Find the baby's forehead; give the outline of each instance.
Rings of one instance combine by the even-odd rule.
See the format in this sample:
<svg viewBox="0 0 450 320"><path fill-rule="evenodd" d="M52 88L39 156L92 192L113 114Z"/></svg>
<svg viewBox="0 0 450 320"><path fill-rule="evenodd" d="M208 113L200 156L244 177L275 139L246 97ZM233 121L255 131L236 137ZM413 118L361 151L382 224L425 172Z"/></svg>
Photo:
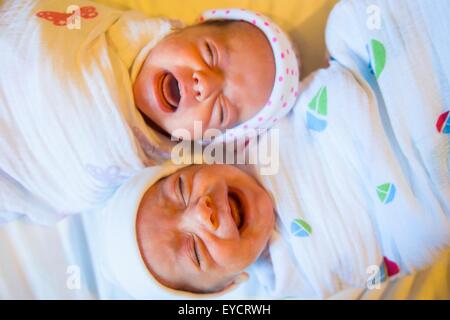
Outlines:
<svg viewBox="0 0 450 320"><path fill-rule="evenodd" d="M154 213L159 212L163 209L169 209L172 201L171 201L170 197L167 196L168 180L172 175L164 177L157 181L153 185L149 186L142 199L139 208L140 211L150 211Z"/></svg>

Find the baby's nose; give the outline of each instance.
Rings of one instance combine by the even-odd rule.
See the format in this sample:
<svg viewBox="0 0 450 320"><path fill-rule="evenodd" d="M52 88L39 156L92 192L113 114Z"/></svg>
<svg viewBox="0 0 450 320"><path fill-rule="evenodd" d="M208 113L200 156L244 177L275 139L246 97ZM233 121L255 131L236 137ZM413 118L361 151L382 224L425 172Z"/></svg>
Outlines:
<svg viewBox="0 0 450 320"><path fill-rule="evenodd" d="M210 231L216 230L218 227L217 210L210 196L206 195L200 197L194 208L192 208L192 212L193 212L196 223L200 223Z"/></svg>
<svg viewBox="0 0 450 320"><path fill-rule="evenodd" d="M193 93L196 100L200 102L205 100L215 93L221 90L223 81L222 76L219 72L211 70L213 71L198 71L194 72L192 76L193 80Z"/></svg>

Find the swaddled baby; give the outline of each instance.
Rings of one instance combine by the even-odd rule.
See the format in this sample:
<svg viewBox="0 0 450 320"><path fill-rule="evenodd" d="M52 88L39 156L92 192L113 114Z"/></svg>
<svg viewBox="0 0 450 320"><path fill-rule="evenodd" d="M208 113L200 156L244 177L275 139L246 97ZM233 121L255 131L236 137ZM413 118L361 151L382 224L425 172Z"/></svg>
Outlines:
<svg viewBox="0 0 450 320"><path fill-rule="evenodd" d="M348 287L364 287L368 279L367 268L377 267L381 271L372 277L376 285L387 277L373 224L363 212L348 219L338 211L317 212L318 217L315 221L308 217L308 222L314 222L311 237L311 228L302 218L309 210L303 212L303 204L309 205L311 200L304 199L297 208L293 205L303 198L304 192L294 184L293 189L281 191L273 186L274 182L283 183L289 182L290 175L284 171L280 174L260 181L256 180L250 167L239 168L229 165L198 165L182 167L169 164L159 167L147 168L121 186L98 218L101 238L99 252L102 269L107 279L134 298L143 299L168 299L189 298L236 297L245 286L239 285L250 277L253 284L257 283L264 297L280 298L288 296L300 298L322 298ZM274 192L274 198L284 200L274 203L269 192ZM294 234L290 233L292 221L296 223Z"/></svg>
<svg viewBox="0 0 450 320"><path fill-rule="evenodd" d="M0 138L0 209L4 221L25 214L35 221L49 223L66 215L84 211L102 204L123 181L145 167L157 164L169 158L176 142L171 139L173 132L182 130L184 139L199 140L207 129L218 129L217 142L242 137L250 130L259 129L265 130L288 112L294 101L298 82L298 64L285 34L267 18L245 10L213 10L204 14L202 23L181 29L179 23L164 19L151 19L137 12L123 12L87 1L4 1L0 7L1 32L0 119L2 134ZM195 122L201 123L202 130L195 132ZM228 134L222 133L226 129L232 129Z"/></svg>
<svg viewBox="0 0 450 320"><path fill-rule="evenodd" d="M236 167L225 165L196 165L182 168L169 165L160 167L148 168L124 184L109 202L101 217L103 267L108 278L135 298L143 299L185 297L215 293L223 294L248 278L246 269L256 261L267 245L273 231L275 219L273 203L265 189L251 176Z"/></svg>
<svg viewBox="0 0 450 320"><path fill-rule="evenodd" d="M262 32L248 23L229 20L219 20L192 26L176 31L157 44L149 53L134 83L134 93L136 104L151 127L168 134L180 129L186 129L194 141L201 139L204 131L211 128L223 131L228 128L232 128L252 118L267 102L273 86L275 71L274 58L269 43ZM195 120L202 123L202 131L195 132L194 128Z"/></svg>

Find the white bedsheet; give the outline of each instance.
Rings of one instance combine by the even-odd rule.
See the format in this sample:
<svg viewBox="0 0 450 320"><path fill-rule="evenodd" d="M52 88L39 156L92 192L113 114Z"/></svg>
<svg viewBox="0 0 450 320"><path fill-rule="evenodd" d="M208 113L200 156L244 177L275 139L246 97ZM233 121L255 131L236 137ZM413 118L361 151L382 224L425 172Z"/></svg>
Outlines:
<svg viewBox="0 0 450 320"><path fill-rule="evenodd" d="M96 240L96 234L88 231L94 227L95 221L84 216L75 216L59 222L55 227L44 227L17 221L0 228L0 299L100 299L129 298L121 290L110 285L100 274L95 265L96 257L93 250ZM450 250L431 268L414 275L407 276L388 283L384 283L376 290L351 289L343 291L331 297L331 299L450 299ZM234 297L253 298L264 298L259 286L253 281L249 281ZM80 288L70 286L77 282L71 281L69 272L71 266L79 267L80 275Z"/></svg>
<svg viewBox="0 0 450 320"><path fill-rule="evenodd" d="M55 227L41 226L19 220L0 227L0 299L130 299L128 295L105 279L100 269L98 249L98 234L96 224L101 222L97 220L98 216L93 213L87 213L83 215L70 217L60 222ZM229 298L263 297L259 286L252 279L232 294Z"/></svg>

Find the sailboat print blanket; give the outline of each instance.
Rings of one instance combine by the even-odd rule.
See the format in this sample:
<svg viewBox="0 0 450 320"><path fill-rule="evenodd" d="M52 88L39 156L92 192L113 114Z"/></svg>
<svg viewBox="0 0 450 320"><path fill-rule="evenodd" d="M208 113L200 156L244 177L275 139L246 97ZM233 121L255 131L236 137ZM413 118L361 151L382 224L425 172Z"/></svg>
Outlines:
<svg viewBox="0 0 450 320"><path fill-rule="evenodd" d="M280 133L279 170L277 174L260 177L263 184L273 194L279 219L277 234L273 237L270 248L271 264L268 272L259 273L262 281L273 295L279 297L326 297L348 287L367 287L391 277L410 273L427 266L450 244L449 116L450 104L450 46L444 31L450 28L444 13L450 13L450 3L442 1L357 1L340 2L331 14L327 29L327 45L330 55L330 67L318 71L303 81L298 103L288 118L280 121L277 128ZM367 7L377 5L383 15L380 29L367 29ZM269 138L270 132L261 142Z"/></svg>

